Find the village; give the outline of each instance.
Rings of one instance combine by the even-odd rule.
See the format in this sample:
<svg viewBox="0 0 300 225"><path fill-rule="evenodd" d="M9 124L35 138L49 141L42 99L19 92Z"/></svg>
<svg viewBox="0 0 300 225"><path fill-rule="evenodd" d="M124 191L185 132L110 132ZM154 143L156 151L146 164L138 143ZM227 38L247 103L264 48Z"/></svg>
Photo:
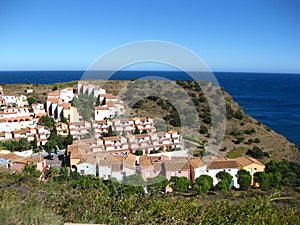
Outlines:
<svg viewBox="0 0 300 225"><path fill-rule="evenodd" d="M243 169L249 172L252 178L251 184L254 186L258 185L254 182L254 173L265 171L265 165L256 159L246 156L234 159L224 158L217 158L212 155L206 155L202 157L196 157L189 154L185 148L183 137L180 131L172 130L157 132L153 118L145 117L121 118L124 109L121 101L118 97L108 93L98 86L85 81L78 81L77 89L67 88L60 90L54 90L48 94L46 102L39 101L29 104L26 95L10 96L6 95L0 85L0 101L1 105L0 118L0 142L14 141L31 143L26 150L16 151L5 149L0 150L0 166L21 172L26 164L35 164L37 170L42 171L40 179L45 179L45 171L51 169L51 159L47 158L45 151L46 146L50 156L54 156L52 152L59 151L63 153L62 162L58 167L65 166L83 175L92 175L106 180L113 178L121 182L125 177L138 174L145 180L162 175L169 180L173 177L184 177L188 179L191 186L200 175L207 175L212 177L214 186L219 182L217 174L223 170L232 176L230 187L239 188L237 171ZM90 114L85 115L80 108L79 99L81 95L90 96L96 100L92 108L92 118L89 118ZM57 136L63 138L72 137L72 142L68 144L64 150L60 149L56 146L52 146L48 142L51 132L55 132ZM41 118L52 118L55 122L53 129L40 123ZM169 184L164 191L173 192ZM34 148L42 150L38 153ZM28 94L33 90L27 90ZM31 144L35 142L35 147Z"/></svg>

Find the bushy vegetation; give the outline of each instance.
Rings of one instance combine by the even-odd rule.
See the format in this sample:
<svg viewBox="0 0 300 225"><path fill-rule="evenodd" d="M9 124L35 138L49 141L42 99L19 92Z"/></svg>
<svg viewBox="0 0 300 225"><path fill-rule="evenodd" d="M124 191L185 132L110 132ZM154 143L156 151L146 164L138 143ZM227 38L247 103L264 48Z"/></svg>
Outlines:
<svg viewBox="0 0 300 225"><path fill-rule="evenodd" d="M147 182L151 187L151 194L143 194L139 188L135 189L143 181L137 176L128 178L128 182L138 184L128 186L112 181L104 181L91 176L82 176L76 173L68 174L66 170L62 170L59 175L45 182L39 182L29 175L21 174L11 174L6 171L0 173L0 224L62 224L66 222L81 223L122 224L241 224L299 224L300 220L296 209L273 204L268 197L249 197L245 199L228 200L220 198L184 197L180 195L164 194L158 194L168 184L164 177L157 177L158 182L151 179ZM128 187L134 188L129 191Z"/></svg>
<svg viewBox="0 0 300 225"><path fill-rule="evenodd" d="M53 129L55 122L54 118L53 118L49 116L42 116L39 120L38 125L40 125L48 127L49 129Z"/></svg>
<svg viewBox="0 0 300 225"><path fill-rule="evenodd" d="M250 172L246 170L242 169L240 171L239 169L237 176L238 174L238 180L237 180L241 190L246 190L251 187L251 182L252 178Z"/></svg>
<svg viewBox="0 0 300 225"><path fill-rule="evenodd" d="M213 188L213 181L212 177L211 177L207 175L202 175L197 178L196 177L195 183L193 187L193 189L196 193L200 194L204 194L208 192L209 190Z"/></svg>
<svg viewBox="0 0 300 225"><path fill-rule="evenodd" d="M3 148L4 148L13 152L14 151L20 151L29 150L31 147L31 143L28 142L26 138L20 138L17 142L16 140L12 140L4 141L0 142L0 146Z"/></svg>
<svg viewBox="0 0 300 225"><path fill-rule="evenodd" d="M68 145L72 144L73 142L73 136L69 135L66 137L62 137L58 135L57 135L55 130L52 130L49 137L47 142L44 146L44 149L48 152L52 152L57 149L57 146L60 149L66 149Z"/></svg>
<svg viewBox="0 0 300 225"><path fill-rule="evenodd" d="M248 155L254 158L259 159L260 159L264 157L269 157L269 154L267 152L263 152L261 148L260 150L260 148L256 146L246 152L246 155Z"/></svg>

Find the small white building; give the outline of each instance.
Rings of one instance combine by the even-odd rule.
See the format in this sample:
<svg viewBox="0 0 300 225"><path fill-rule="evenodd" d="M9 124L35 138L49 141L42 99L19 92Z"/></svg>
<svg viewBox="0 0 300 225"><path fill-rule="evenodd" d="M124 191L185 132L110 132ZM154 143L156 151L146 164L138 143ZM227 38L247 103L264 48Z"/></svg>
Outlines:
<svg viewBox="0 0 300 225"><path fill-rule="evenodd" d="M220 158L222 159L217 159L209 163L205 172L203 173L206 175L208 175L212 177L213 179L213 184L216 185L219 181L216 177L216 176L220 171L224 171L229 173L233 178L231 182L230 187L234 187L239 188L239 186L237 182L237 174L240 168L240 167L236 161L234 160L228 160L224 159ZM204 175L203 174L199 174L202 175Z"/></svg>

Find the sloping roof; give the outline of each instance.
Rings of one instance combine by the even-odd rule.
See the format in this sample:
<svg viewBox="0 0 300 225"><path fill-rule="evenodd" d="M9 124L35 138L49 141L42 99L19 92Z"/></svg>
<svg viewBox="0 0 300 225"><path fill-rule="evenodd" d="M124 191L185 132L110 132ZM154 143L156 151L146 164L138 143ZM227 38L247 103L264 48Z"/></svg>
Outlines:
<svg viewBox="0 0 300 225"><path fill-rule="evenodd" d="M171 134L177 133L177 131L171 130L169 130L168 133Z"/></svg>
<svg viewBox="0 0 300 225"><path fill-rule="evenodd" d="M189 162L193 169L194 167L194 169L197 168L198 168L204 165L204 162L199 158L193 158L189 160Z"/></svg>
<svg viewBox="0 0 300 225"><path fill-rule="evenodd" d="M23 159L24 157L16 155L17 154L11 153L7 153L9 154L0 154L0 158L3 158L10 161L14 162L14 161Z"/></svg>
<svg viewBox="0 0 300 225"><path fill-rule="evenodd" d="M185 156L173 156L172 155L171 160L176 161L185 161L186 162L187 161L187 157Z"/></svg>
<svg viewBox="0 0 300 225"><path fill-rule="evenodd" d="M97 160L96 156L90 156L85 160L88 164L89 163L93 165L95 165L96 164L98 160Z"/></svg>
<svg viewBox="0 0 300 225"><path fill-rule="evenodd" d="M103 140L106 141L119 140L120 140L120 137L118 136L114 136L110 137L103 137Z"/></svg>
<svg viewBox="0 0 300 225"><path fill-rule="evenodd" d="M168 160L163 162L165 166L167 172L168 171L172 171L187 170L189 169L189 166L187 162L180 161L176 161Z"/></svg>
<svg viewBox="0 0 300 225"><path fill-rule="evenodd" d="M209 165L208 163L207 169L227 169L236 168L240 168L240 167L236 161L232 160L222 161L218 161L218 160L216 161L212 161Z"/></svg>
<svg viewBox="0 0 300 225"><path fill-rule="evenodd" d="M127 167L133 168L135 169L136 156L132 154L128 154L128 155L125 159L124 161L123 159L123 164Z"/></svg>
<svg viewBox="0 0 300 225"><path fill-rule="evenodd" d="M30 163L37 163L43 161L44 159L38 156L34 157L29 157L18 160L15 162L21 163L25 163L23 164Z"/></svg>
<svg viewBox="0 0 300 225"><path fill-rule="evenodd" d="M240 157L236 159L236 162L239 164L244 167L245 166L252 165L250 164L255 164L264 165L264 164L257 160L253 158L246 156L242 157Z"/></svg>
<svg viewBox="0 0 300 225"><path fill-rule="evenodd" d="M140 159L139 164L141 168L146 167L152 166L152 163L150 159L143 159L145 160L141 160Z"/></svg>

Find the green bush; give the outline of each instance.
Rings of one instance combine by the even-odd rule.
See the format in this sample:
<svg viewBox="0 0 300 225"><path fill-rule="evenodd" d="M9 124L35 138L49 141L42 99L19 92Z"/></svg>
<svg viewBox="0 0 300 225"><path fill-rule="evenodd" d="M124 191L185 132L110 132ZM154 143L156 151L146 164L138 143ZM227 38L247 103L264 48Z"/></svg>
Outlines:
<svg viewBox="0 0 300 225"><path fill-rule="evenodd" d="M190 181L189 182L188 178L184 177L180 177L172 176L170 180L170 187L171 187L173 191L178 192L186 192L188 190Z"/></svg>
<svg viewBox="0 0 300 225"><path fill-rule="evenodd" d="M195 182L193 186L193 190L197 193L202 194L207 193L213 186L213 178L207 175L202 175L197 178L196 178Z"/></svg>
<svg viewBox="0 0 300 225"><path fill-rule="evenodd" d="M237 181L239 185L241 190L246 190L251 187L251 182L252 178L250 172L247 171L243 169L242 169L240 170L239 170L237 174L238 176L238 177Z"/></svg>

